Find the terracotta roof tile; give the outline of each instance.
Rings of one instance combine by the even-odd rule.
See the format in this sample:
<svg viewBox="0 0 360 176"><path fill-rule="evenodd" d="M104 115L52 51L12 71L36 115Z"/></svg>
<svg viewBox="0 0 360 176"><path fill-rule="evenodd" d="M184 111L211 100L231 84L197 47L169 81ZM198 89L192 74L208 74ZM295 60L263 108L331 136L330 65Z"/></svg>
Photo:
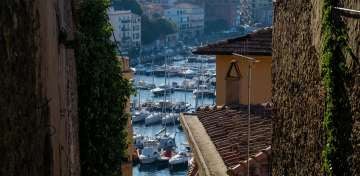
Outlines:
<svg viewBox="0 0 360 176"><path fill-rule="evenodd" d="M222 108L210 109L202 109L196 112L198 117L218 151L226 166L232 168L240 164L242 161L247 160L247 151L248 123L247 106L242 106L237 109ZM250 148L250 156L254 156L271 145L272 128L271 117L271 109L260 105L256 106L252 106Z"/></svg>
<svg viewBox="0 0 360 176"><path fill-rule="evenodd" d="M194 54L207 55L232 55L232 53L235 53L247 55L259 55L272 56L272 28L265 28L260 30L259 30L241 37L225 40L227 41L221 41L213 44L209 44L203 47L200 47L193 51Z"/></svg>

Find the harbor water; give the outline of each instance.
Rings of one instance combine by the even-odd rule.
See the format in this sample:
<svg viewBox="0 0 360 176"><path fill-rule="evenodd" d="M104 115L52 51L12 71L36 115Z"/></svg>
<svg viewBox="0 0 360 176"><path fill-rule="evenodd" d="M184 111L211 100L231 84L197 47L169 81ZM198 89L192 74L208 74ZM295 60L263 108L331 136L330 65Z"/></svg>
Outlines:
<svg viewBox="0 0 360 176"><path fill-rule="evenodd" d="M156 97L150 90L146 89L137 89L136 95L132 96L131 101L133 107L139 107L139 102L141 104L147 102L157 102L165 100L173 103L180 102L185 102L191 105L191 109L187 111L194 111L197 104L197 107L204 106L210 106L215 104L215 98L207 97L202 96L202 97L195 98L192 91L175 91L171 94L166 96L167 97L161 96ZM171 168L166 164L161 164L156 163L152 164L145 165L139 164L133 165L133 175L138 176L182 176L186 175L188 167L176 168ZM184 133L180 127L179 129L179 124L174 124L166 126L166 133L172 135L176 133L175 137L176 147L176 151L183 151L188 144L188 142ZM164 128L164 126L160 124L153 125L147 126L144 124L133 124L133 128L134 134L147 136L154 137L158 132ZM165 84L165 77L153 76L146 75L142 74L136 74L134 80L134 85L141 81L147 83L154 84L157 86ZM172 85L175 81L179 86L185 79L185 77L167 77L166 80L167 84Z"/></svg>

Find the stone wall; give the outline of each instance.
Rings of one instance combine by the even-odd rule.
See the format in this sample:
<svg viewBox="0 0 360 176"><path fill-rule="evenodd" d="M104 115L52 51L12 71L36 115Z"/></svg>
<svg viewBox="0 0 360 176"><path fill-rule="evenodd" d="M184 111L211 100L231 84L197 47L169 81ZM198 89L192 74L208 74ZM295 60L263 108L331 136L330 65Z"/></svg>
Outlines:
<svg viewBox="0 0 360 176"><path fill-rule="evenodd" d="M321 23L322 1L308 0L299 1L297 0L278 0L274 4L273 54L273 64L272 68L274 114L272 150L273 162L273 175L323 175L321 168L322 166L322 158L321 154L324 143L324 134L322 126L325 104L325 93L320 72ZM360 109L360 78L359 73L360 51L359 47L360 35L360 22L359 18L351 17L338 13L337 14L343 21L349 40L348 44L352 50L353 56L347 55L350 66L349 81L345 83L348 91L347 94L350 100L354 120L352 141L353 145L352 169L354 173L360 173L359 166L359 150L360 129L359 125ZM338 6L355 9L360 9L360 1L346 0Z"/></svg>
<svg viewBox="0 0 360 176"><path fill-rule="evenodd" d="M0 153L2 157L0 164L0 175L16 176L21 175L47 176L52 175L80 175L77 123L77 93L75 59L72 49L65 46L66 42L74 38L74 29L71 0L2 0L0 4L0 73L2 77L0 81Z"/></svg>

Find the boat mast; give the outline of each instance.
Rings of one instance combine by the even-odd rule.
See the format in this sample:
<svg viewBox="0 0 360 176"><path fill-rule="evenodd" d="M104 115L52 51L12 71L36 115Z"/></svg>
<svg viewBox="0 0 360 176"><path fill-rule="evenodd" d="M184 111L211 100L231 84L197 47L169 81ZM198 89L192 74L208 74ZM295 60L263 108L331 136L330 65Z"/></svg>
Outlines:
<svg viewBox="0 0 360 176"><path fill-rule="evenodd" d="M186 71L188 70L185 70L184 78L185 86L184 84L185 88L185 93L184 91L185 97L184 96L185 100L184 98L185 103L184 112L186 111L187 107L186 108L187 104L187 84L186 86L187 82L186 79L187 81L187 76L186 78L187 74Z"/></svg>
<svg viewBox="0 0 360 176"><path fill-rule="evenodd" d="M204 80L205 82L205 78L203 70L204 68L203 69L203 64L204 58L201 58L201 66L202 70L201 68L202 73L202 77ZM204 106L204 89L202 92L202 96L201 94L202 98L202 106ZM205 84L203 81L203 86Z"/></svg>
<svg viewBox="0 0 360 176"><path fill-rule="evenodd" d="M198 99L197 95L199 91L200 78L200 74L201 68L199 68L198 73L198 78L197 87L196 91L197 89L197 94L195 94L195 111L198 107Z"/></svg>
<svg viewBox="0 0 360 176"><path fill-rule="evenodd" d="M140 112L141 110L141 93L139 87L137 88L138 96L138 106ZM139 61L139 65L141 65L142 61L142 51L140 48L140 54L139 58L140 56ZM141 79L140 81L140 76L139 79L138 83L140 83Z"/></svg>
<svg viewBox="0 0 360 176"><path fill-rule="evenodd" d="M165 56L165 64L164 77L165 81L164 92L164 101L163 105L164 111L165 112L164 117L166 117L166 104L167 106L166 101L167 85L167 53ZM166 124L167 126L166 122L167 123L165 119L165 136L166 134Z"/></svg>
<svg viewBox="0 0 360 176"><path fill-rule="evenodd" d="M155 78L154 73L154 59L152 56L152 63L151 68L152 74L151 72L152 76L152 84L153 86L154 84L156 89L155 81L155 80L154 76ZM152 97L152 103L154 103L155 99L154 98L154 94Z"/></svg>

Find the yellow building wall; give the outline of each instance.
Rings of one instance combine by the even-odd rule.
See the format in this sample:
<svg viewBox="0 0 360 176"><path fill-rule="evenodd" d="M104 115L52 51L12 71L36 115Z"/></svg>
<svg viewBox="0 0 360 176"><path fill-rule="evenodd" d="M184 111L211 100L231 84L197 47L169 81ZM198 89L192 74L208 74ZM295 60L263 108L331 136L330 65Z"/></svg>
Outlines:
<svg viewBox="0 0 360 176"><path fill-rule="evenodd" d="M132 176L132 163L133 159L132 156L133 150L134 150L132 141L133 137L133 133L131 121L131 119L129 116L127 123L128 144L128 147L126 153L128 160L128 162L123 162L121 166L122 174L124 176ZM129 58L123 57L119 57L117 58L120 63L121 63L122 69L122 77L128 80L133 79L134 75L133 71L130 69L129 64ZM130 101L129 99L126 105L125 112L130 114Z"/></svg>
<svg viewBox="0 0 360 176"><path fill-rule="evenodd" d="M249 62L236 56L226 55L217 55L216 58L216 102L218 106L225 105L225 97L226 85L225 78L230 65L231 61L234 60L238 61L238 65L240 70L241 76L240 83L239 96L240 104L248 104L248 78ZM255 63L252 67L251 95L251 104L259 104L271 101L272 92L271 91L272 87L271 68L272 60L271 56L248 56L255 58L261 62Z"/></svg>

